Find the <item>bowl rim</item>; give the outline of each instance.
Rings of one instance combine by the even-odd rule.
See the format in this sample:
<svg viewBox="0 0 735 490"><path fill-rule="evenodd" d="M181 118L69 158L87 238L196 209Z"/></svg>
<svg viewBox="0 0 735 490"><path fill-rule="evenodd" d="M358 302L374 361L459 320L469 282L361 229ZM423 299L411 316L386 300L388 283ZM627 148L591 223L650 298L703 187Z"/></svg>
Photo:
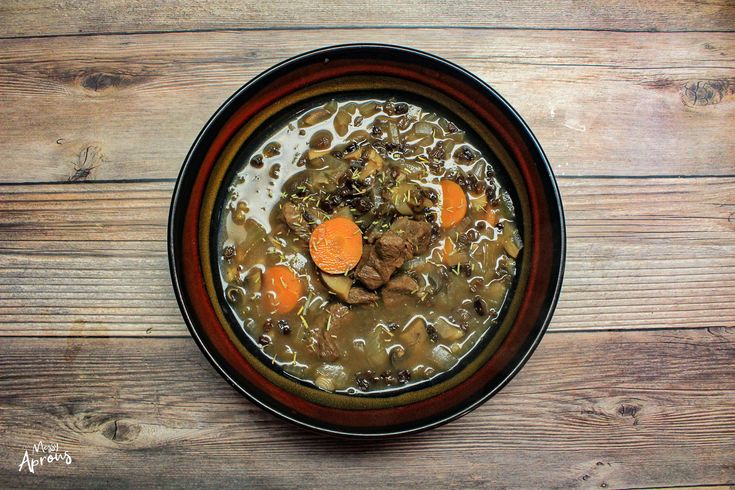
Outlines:
<svg viewBox="0 0 735 490"><path fill-rule="evenodd" d="M197 135L185 157L177 176L171 199L167 224L167 255L172 284L179 309L189 331L199 348L216 371L237 391L251 402L273 415L309 430L334 436L370 439L416 433L443 425L459 418L474 410L495 395L511 381L523 367L536 349L547 330L558 302L564 276L566 257L566 226L562 200L557 181L548 159L537 138L523 118L499 93L483 80L458 64L436 55L415 48L386 43L346 43L315 48L285 59L254 76L228 97L209 118ZM553 290L550 294L550 302L543 318L539 318L540 327L525 349L502 379L475 400L460 409L440 418L423 422L411 427L394 430L363 432L356 430L344 430L308 422L289 415L265 402L250 392L233 378L210 351L195 325L197 321L185 297L185 287L176 265L176 245L177 235L175 225L179 209L184 207L187 201L182 193L183 179L196 165L193 157L208 132L242 94L267 79L271 74L305 59L322 56L328 58L330 53L368 49L395 52L430 60L452 71L457 75L466 77L486 91L518 126L528 139L532 150L539 155L538 171L548 183L551 198L545 205L554 207L559 219L551 225L559 235L558 272L552 276Z"/></svg>

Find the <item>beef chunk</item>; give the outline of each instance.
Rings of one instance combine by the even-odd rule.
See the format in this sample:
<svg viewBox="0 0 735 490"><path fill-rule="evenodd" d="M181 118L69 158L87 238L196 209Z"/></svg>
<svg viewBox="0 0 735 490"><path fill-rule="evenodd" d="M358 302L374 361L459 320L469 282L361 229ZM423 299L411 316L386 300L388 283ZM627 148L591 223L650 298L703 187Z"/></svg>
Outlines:
<svg viewBox="0 0 735 490"><path fill-rule="evenodd" d="M379 258L383 261L397 268L401 266L407 260L413 256L411 243L391 230L385 233L376 241L375 250Z"/></svg>
<svg viewBox="0 0 735 490"><path fill-rule="evenodd" d="M374 261L378 261L373 245L365 244L363 247L362 257L355 270L355 277L370 289L377 288L382 283L381 274L370 264ZM370 286L374 284L378 284L373 287Z"/></svg>
<svg viewBox="0 0 735 490"><path fill-rule="evenodd" d="M316 335L317 343L317 352L320 359L329 362L333 362L340 358L340 354L335 342L331 328L330 331L323 330Z"/></svg>
<svg viewBox="0 0 735 490"><path fill-rule="evenodd" d="M325 309L332 318L330 330L335 329L339 329L343 325L350 320L351 315L350 313L350 309L344 305L337 303L332 303Z"/></svg>
<svg viewBox="0 0 735 490"><path fill-rule="evenodd" d="M308 242L310 238L311 232L308 224L304 218L301 210L294 204L290 202L284 202L281 209L284 219L284 220L291 230L300 238Z"/></svg>
<svg viewBox="0 0 735 490"><path fill-rule="evenodd" d="M410 242L413 248L413 255L421 255L428 251L431 239L431 233L432 229L431 224L425 221L416 221L412 220L407 217L400 217L391 225L391 230L401 237Z"/></svg>
<svg viewBox="0 0 735 490"><path fill-rule="evenodd" d="M341 304L334 303L329 305L326 310L331 318L321 329L312 330L314 337L317 342L317 352L320 358L325 361L332 362L336 361L340 356L338 348L332 335L336 335L346 323L350 321L351 314L349 308ZM329 324L329 331L325 328Z"/></svg>
<svg viewBox="0 0 735 490"><path fill-rule="evenodd" d="M412 257L412 245L392 231L388 231L378 239L373 247L365 247L363 257L357 267L356 272L356 277L369 289L376 289L386 283L396 269L403 265L404 262Z"/></svg>
<svg viewBox="0 0 735 490"><path fill-rule="evenodd" d="M415 293L419 288L418 284L414 279L407 275L399 275L389 281L382 290L382 296L385 306L391 306L397 304L404 300L409 296Z"/></svg>
<svg viewBox="0 0 735 490"><path fill-rule="evenodd" d="M376 302L378 300L378 296L376 293L368 291L358 286L353 286L350 290L346 301L350 304L367 304Z"/></svg>

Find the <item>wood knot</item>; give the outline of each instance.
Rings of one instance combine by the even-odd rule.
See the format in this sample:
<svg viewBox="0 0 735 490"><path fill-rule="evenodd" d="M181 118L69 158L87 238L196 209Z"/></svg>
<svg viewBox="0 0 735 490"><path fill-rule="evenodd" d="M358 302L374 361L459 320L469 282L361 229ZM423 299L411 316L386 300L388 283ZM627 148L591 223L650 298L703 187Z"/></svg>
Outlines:
<svg viewBox="0 0 735 490"><path fill-rule="evenodd" d="M684 105L690 107L698 107L717 104L721 103L724 99L735 93L735 83L728 80L721 79L719 80L705 80L689 81L682 86L681 93L681 100Z"/></svg>
<svg viewBox="0 0 735 490"><path fill-rule="evenodd" d="M139 434L141 430L139 425L130 423L124 420L116 420L118 419L107 422L101 432L103 436L112 441L119 443L129 442L135 439Z"/></svg>
<svg viewBox="0 0 735 490"><path fill-rule="evenodd" d="M81 81L82 87L95 92L100 92L112 88L116 88L124 86L131 85L132 81L128 77L118 74L100 72L98 73L94 73L84 76Z"/></svg>
<svg viewBox="0 0 735 490"><path fill-rule="evenodd" d="M631 417L633 420L633 425L638 425L639 421L638 414L641 408L640 406L633 404L623 403L618 407L617 412L620 417Z"/></svg>

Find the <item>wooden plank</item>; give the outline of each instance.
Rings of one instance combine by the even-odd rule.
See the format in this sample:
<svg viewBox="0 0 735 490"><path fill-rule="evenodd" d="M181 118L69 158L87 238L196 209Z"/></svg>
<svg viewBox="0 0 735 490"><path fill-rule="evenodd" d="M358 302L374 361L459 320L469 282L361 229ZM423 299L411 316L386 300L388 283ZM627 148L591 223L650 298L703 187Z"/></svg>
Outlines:
<svg viewBox="0 0 735 490"><path fill-rule="evenodd" d="M160 485L164 474L166 486L262 487L279 488L338 488L358 483L366 488L383 488L399 482L404 487L612 488L735 483L735 379L732 374L735 351L735 328L685 330L548 334L522 372L498 395L473 413L446 426L422 434L383 441L345 441L308 433L276 419L243 399L213 371L190 339L6 339L0 345L0 401L4 407L0 419L0 481L3 487L38 485L85 486L105 481L114 487ZM40 440L57 443L73 457L72 465L47 464L33 475L17 470L24 451Z"/></svg>
<svg viewBox="0 0 735 490"><path fill-rule="evenodd" d="M219 0L208 1L206 5L192 0L177 2L126 0L115 2L115 6L70 0L52 2L48 0L4 2L0 7L0 15L4 20L0 29L0 36L37 36L121 32L231 29L265 29L277 26L287 26L293 29L302 28L400 26L404 27L447 26L554 29L613 29L655 31L732 30L735 19L735 7L726 0L712 0L705 3L683 0L644 3L612 0L581 3L567 0L540 5L532 0L484 2L464 0L448 3L437 0L409 0L397 3L386 0L379 0L362 4L341 0L327 4L302 0L286 2L258 2L251 0L235 4Z"/></svg>
<svg viewBox="0 0 735 490"><path fill-rule="evenodd" d="M728 133L735 116L735 34L711 33L621 33L453 29L435 30L362 29L360 35L349 29L321 31L258 31L0 40L0 120L4 121L0 143L0 182L67 181L80 168L93 168L88 179L173 178L198 131L216 108L237 88L265 68L295 53L327 44L354 41L390 41L426 49L460 63L492 84L517 108L536 133L559 175L731 175L735 173L735 141Z"/></svg>
<svg viewBox="0 0 735 490"><path fill-rule="evenodd" d="M0 335L187 335L171 290L166 253L166 223L172 182L71 184L24 186L0 186L0 330ZM594 178L560 178L568 224L568 262L562 296L551 328L561 330L735 326L735 177L721 178L598 179Z"/></svg>

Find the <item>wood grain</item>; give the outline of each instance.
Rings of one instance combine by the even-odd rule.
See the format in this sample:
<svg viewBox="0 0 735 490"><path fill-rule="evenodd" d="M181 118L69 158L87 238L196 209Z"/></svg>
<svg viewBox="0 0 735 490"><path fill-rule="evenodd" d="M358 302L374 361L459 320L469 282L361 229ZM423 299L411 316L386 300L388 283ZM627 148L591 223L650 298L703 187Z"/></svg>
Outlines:
<svg viewBox="0 0 735 490"><path fill-rule="evenodd" d="M69 184L0 187L0 335L159 335L188 336L171 290L166 253L166 222L172 182ZM735 177L721 178L600 179L592 178L560 178L567 219L568 243L567 266L562 296L551 329L562 330L735 326Z"/></svg>
<svg viewBox="0 0 735 490"><path fill-rule="evenodd" d="M471 414L451 424L423 434L379 442L344 441L304 432L271 416L243 399L209 367L191 339L7 339L0 343L0 370L11 375L0 378L0 399L3 409L0 419L0 483L3 487L34 484L75 487L106 482L105 486L188 486L298 488L337 488L359 484L364 488L413 487L613 488L703 484L735 485L735 378L731 375L735 353L735 329L729 328L649 332L549 333L522 372L496 397ZM34 475L15 471L25 450L40 439L57 442L72 455L73 464L45 466Z"/></svg>
<svg viewBox="0 0 735 490"><path fill-rule="evenodd" d="M91 169L87 179L174 178L195 136L214 110L237 88L270 65L305 50L329 44L356 41L381 41L412 45L454 60L489 82L516 107L537 134L558 175L735 175L735 141L729 133L735 116L735 37L727 33L643 33L436 29L293 30L124 35L0 40L0 117L2 124L0 143L0 182L49 182L80 178L79 169Z"/></svg>
<svg viewBox="0 0 735 490"><path fill-rule="evenodd" d="M0 3L0 441L0 489L35 486L60 488L105 487L431 488L735 488L735 138L735 3L729 0L646 2L599 0L584 2L392 0L315 2L142 1L8 0ZM307 49L344 42L385 42L415 46L455 61L486 80L514 105L535 131L560 178L569 236L565 285L551 329L521 374L493 400L463 419L427 433L380 442L341 441L301 431L260 410L237 394L208 364L186 331L171 290L166 254L166 221L173 180L195 135L216 108L243 83L275 63ZM73 465L46 465L34 475L17 472L24 451L40 440L58 443L74 457Z"/></svg>
<svg viewBox="0 0 735 490"><path fill-rule="evenodd" d="M706 3L682 0L659 2L596 1L583 3L565 0L540 5L532 0L483 2L475 0L461 0L450 2L435 0L393 2L388 0L379 0L359 3L343 0L326 3L297 0L286 3L247 1L234 3L221 0L211 0L205 3L190 0L171 3L162 1L120 0L109 5L75 0L50 1L46 0L16 0L0 3L0 15L4 20L0 28L0 36L40 36L120 32L232 29L269 29L275 26L287 26L293 29L346 27L359 28L382 26L420 27L429 26L464 26L501 28L580 29L609 29L655 31L733 30L735 19L735 6L726 0L711 0Z"/></svg>

